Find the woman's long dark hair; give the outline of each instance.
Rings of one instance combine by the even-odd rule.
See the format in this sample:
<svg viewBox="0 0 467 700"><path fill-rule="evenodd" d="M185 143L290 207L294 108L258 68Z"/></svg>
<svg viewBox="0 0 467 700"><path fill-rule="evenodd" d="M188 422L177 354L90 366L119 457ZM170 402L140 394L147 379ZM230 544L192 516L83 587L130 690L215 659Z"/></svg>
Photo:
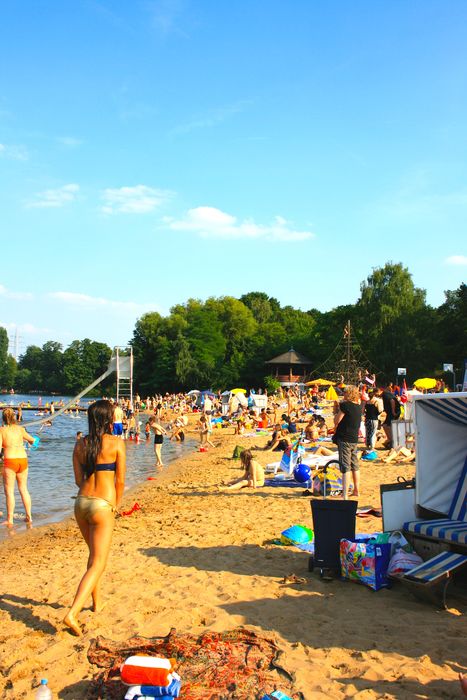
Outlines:
<svg viewBox="0 0 467 700"><path fill-rule="evenodd" d="M95 472L97 458L102 448L102 439L105 434L110 434L112 426L114 408L111 402L107 400L98 400L89 406L88 411L88 420L89 432L85 441L85 463L84 468L87 478Z"/></svg>
<svg viewBox="0 0 467 700"><path fill-rule="evenodd" d="M253 459L253 456L251 450L245 450L241 453L240 458L241 462L245 469L245 470L249 470L251 466L251 463Z"/></svg>

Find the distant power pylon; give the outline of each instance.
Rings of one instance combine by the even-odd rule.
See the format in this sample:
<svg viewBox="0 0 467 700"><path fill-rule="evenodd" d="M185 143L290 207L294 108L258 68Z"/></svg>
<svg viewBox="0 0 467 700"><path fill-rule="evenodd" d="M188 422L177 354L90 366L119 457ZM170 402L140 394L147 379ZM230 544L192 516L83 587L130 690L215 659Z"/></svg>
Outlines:
<svg viewBox="0 0 467 700"><path fill-rule="evenodd" d="M20 351L20 347L22 343L22 338L19 336L18 329L16 326L14 334L9 336L9 354L13 356L17 362L19 357Z"/></svg>

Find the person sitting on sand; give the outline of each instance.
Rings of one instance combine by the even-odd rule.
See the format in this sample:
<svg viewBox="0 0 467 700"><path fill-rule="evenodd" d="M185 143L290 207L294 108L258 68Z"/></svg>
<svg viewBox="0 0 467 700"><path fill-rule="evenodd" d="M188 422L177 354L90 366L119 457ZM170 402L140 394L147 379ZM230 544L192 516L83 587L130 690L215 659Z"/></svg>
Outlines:
<svg viewBox="0 0 467 700"><path fill-rule="evenodd" d="M265 447L264 449L268 449L272 451L285 451L291 444L291 438L289 437L289 433L287 429L281 429L278 433L274 441L270 445L269 447Z"/></svg>
<svg viewBox="0 0 467 700"><path fill-rule="evenodd" d="M244 450L240 456L241 463L245 470L244 474L240 478L233 481L225 487L220 487L221 490L239 490L243 488L258 488L264 486L265 478L263 467L254 459L251 450Z"/></svg>
<svg viewBox="0 0 467 700"><path fill-rule="evenodd" d="M328 435L328 428L325 420L323 416L318 416L316 420L319 431L319 436L322 437L327 437Z"/></svg>
<svg viewBox="0 0 467 700"><path fill-rule="evenodd" d="M314 416L311 416L305 428L305 438L310 441L316 441L319 436L319 429L317 421Z"/></svg>
<svg viewBox="0 0 467 700"><path fill-rule="evenodd" d="M265 410L263 409L258 419L252 412L251 416L253 421L256 425L257 428L262 429L267 429L269 425L269 419L267 414Z"/></svg>
<svg viewBox="0 0 467 700"><path fill-rule="evenodd" d="M89 434L84 438L76 442L73 454L73 466L76 484L79 488L74 510L77 523L89 550L89 554L86 571L80 582L72 606L62 622L77 636L81 635L81 630L78 620L78 615L89 597L92 597L94 611L98 612L102 607L100 592L100 581L106 565L109 552L114 524L115 513L119 506L123 495L125 480L126 463L125 442L118 436L112 435L113 419L113 406L109 400L98 400L88 408Z"/></svg>
<svg viewBox="0 0 467 700"><path fill-rule="evenodd" d="M25 510L27 524L32 522L31 499L27 486L28 472L28 462L23 442L34 444L34 438L23 428L17 425L15 411L6 407L3 411L3 425L0 429L0 452L3 447L3 480L7 512L7 518L4 524L8 527L13 527L13 523L15 504L15 483L17 483L20 494Z"/></svg>

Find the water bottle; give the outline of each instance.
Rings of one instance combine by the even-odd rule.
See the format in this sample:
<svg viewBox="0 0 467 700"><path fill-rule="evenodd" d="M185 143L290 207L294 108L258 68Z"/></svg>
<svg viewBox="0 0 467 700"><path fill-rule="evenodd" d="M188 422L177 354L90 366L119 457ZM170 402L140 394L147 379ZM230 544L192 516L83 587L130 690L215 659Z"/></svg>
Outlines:
<svg viewBox="0 0 467 700"><path fill-rule="evenodd" d="M53 700L53 696L52 692L48 686L48 682L47 679L41 679L40 685L36 691L35 696L35 700Z"/></svg>

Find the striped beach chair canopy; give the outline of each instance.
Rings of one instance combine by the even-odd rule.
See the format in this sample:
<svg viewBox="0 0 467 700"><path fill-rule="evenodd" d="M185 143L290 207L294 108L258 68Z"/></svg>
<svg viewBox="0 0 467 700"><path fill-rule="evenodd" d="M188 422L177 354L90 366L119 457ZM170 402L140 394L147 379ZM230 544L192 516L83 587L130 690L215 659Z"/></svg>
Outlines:
<svg viewBox="0 0 467 700"><path fill-rule="evenodd" d="M415 396L414 403L417 457L416 462L416 500L417 504L449 519L464 520L467 485L467 479L462 479L467 455L467 392L458 393Z"/></svg>

